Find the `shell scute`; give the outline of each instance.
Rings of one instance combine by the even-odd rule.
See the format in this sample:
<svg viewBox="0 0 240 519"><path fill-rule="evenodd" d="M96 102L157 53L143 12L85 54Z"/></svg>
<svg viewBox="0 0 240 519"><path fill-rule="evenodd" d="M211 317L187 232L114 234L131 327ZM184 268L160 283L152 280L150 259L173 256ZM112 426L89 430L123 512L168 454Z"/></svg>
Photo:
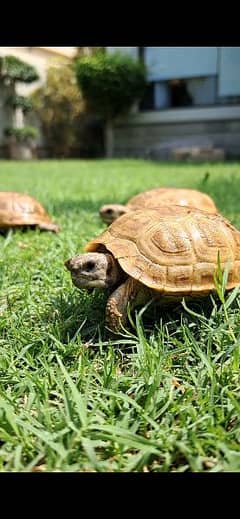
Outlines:
<svg viewBox="0 0 240 519"><path fill-rule="evenodd" d="M103 245L111 252L118 261L123 270L130 276L158 292L169 294L197 294L202 295L214 289L214 275L216 271L219 257L222 270L229 264L229 270L227 288L232 288L240 285L240 232L221 215L211 214L205 212L178 206L175 213L165 208L164 215L161 209L140 210L122 216L111 225L98 237L93 240L86 246L85 251L96 251Z"/></svg>

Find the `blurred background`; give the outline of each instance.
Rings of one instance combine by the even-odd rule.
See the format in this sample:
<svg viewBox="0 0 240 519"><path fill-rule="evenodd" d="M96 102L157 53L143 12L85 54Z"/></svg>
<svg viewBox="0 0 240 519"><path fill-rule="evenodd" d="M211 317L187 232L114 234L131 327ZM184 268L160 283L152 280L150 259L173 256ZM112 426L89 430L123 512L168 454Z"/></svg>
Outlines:
<svg viewBox="0 0 240 519"><path fill-rule="evenodd" d="M143 158L155 160L206 160L215 161L240 158L240 47L23 47L0 47L0 158L96 158L105 156ZM109 96L110 110L105 106L104 91L99 103L95 103L96 95L91 97L91 86L87 80L86 65L91 63L91 59L100 60L103 74L100 81L95 72L90 78L100 92L102 85L107 95L122 77L113 62L107 72L102 56L113 60L119 54L133 62L142 64L145 71L145 87L130 98L123 100L126 105L124 110L121 103L129 88L128 84L123 82L120 89ZM106 122L111 112L111 120L106 132ZM85 63L83 78L81 66L80 62Z"/></svg>

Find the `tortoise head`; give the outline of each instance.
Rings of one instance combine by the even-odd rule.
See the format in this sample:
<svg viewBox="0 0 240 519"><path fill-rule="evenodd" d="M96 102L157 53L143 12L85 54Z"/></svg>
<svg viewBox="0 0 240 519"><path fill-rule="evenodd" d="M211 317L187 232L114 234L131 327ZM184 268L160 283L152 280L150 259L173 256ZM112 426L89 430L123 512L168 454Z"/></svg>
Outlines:
<svg viewBox="0 0 240 519"><path fill-rule="evenodd" d="M122 215L128 212L128 208L126 206L119 204L107 204L109 205L104 205L100 208L99 213L101 218L104 222L105 223L109 225L110 224Z"/></svg>
<svg viewBox="0 0 240 519"><path fill-rule="evenodd" d="M74 256L65 262L65 266L71 273L73 284L79 288L108 288L115 285L121 278L121 270L117 262L111 254L107 253L102 253L95 252L91 253L87 253Z"/></svg>

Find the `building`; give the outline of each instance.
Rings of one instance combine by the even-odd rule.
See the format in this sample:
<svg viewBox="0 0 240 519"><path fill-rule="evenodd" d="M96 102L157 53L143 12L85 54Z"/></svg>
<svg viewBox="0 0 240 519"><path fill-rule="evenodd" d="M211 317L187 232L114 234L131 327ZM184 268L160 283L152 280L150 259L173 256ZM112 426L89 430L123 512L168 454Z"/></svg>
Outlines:
<svg viewBox="0 0 240 519"><path fill-rule="evenodd" d="M175 152L188 148L208 150L214 148L224 151L226 158L240 158L240 47L106 47L107 52L121 51L132 56L137 59L142 59L147 67L147 74L148 84L144 98L136 105L127 118L118 121L115 125L115 156L124 156L158 158L166 158L173 157Z"/></svg>

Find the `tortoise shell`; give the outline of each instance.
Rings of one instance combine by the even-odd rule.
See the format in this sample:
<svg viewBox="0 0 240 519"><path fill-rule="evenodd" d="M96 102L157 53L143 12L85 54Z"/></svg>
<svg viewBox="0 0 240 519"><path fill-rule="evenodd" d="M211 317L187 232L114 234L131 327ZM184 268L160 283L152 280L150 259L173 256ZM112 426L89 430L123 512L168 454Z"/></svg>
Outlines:
<svg viewBox="0 0 240 519"><path fill-rule="evenodd" d="M59 227L53 223L50 217L42 205L34 198L29 195L16 192L0 192L0 228L3 229L20 226L38 226L43 229L50 230L57 232Z"/></svg>
<svg viewBox="0 0 240 519"><path fill-rule="evenodd" d="M128 213L120 217L114 222L101 234L86 245L85 250L89 252L101 251L105 248L112 253L125 273L158 292L167 294L202 295L214 290L214 275L217 267L219 254L222 269L230 262L227 289L240 285L240 232L227 220L219 214L211 214L186 207L174 206L174 208L165 206L161 210L155 209L138 210L133 213Z"/></svg>
<svg viewBox="0 0 240 519"><path fill-rule="evenodd" d="M170 187L166 188L157 188L138 194L130 199L126 205L128 209L134 210L146 208L155 208L158 204L162 205L175 204L183 206L191 206L210 213L217 213L218 211L213 200L206 194L200 191L192 189L173 188Z"/></svg>

